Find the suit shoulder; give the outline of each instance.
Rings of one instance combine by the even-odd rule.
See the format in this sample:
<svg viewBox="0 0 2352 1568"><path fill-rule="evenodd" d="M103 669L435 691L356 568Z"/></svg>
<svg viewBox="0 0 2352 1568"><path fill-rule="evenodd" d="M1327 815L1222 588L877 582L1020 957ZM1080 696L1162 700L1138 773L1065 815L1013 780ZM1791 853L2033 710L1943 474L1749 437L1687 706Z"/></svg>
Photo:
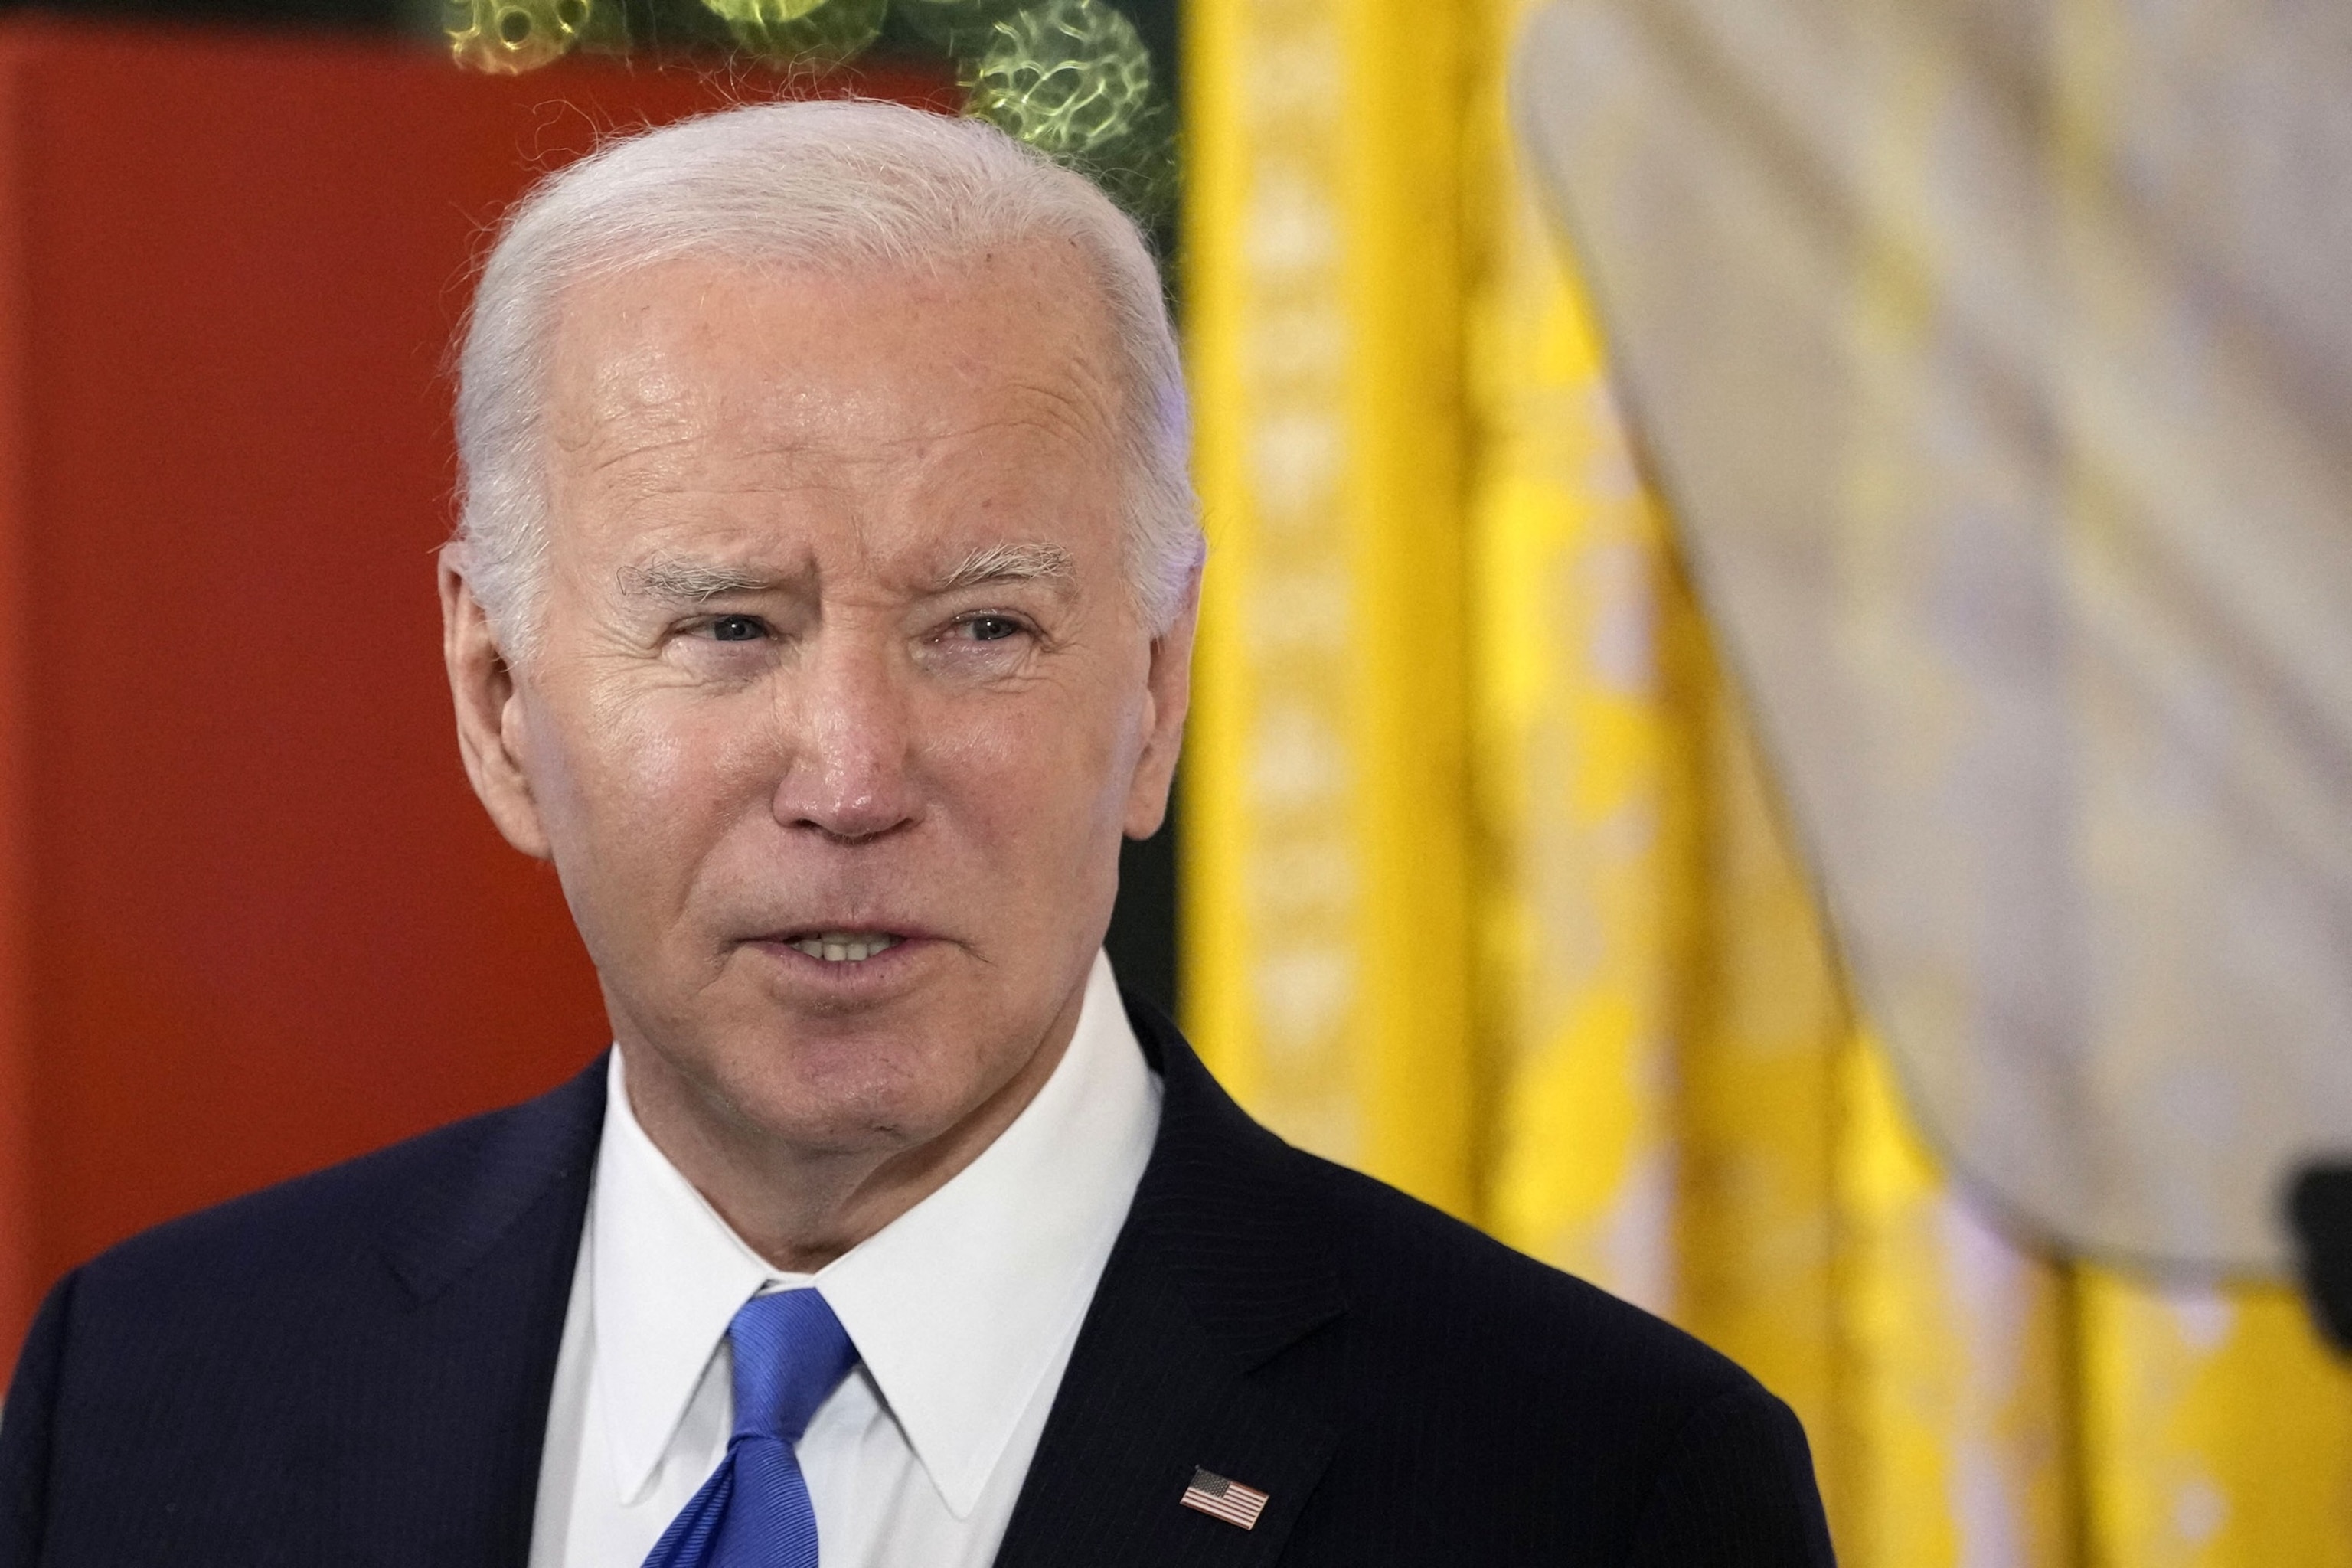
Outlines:
<svg viewBox="0 0 2352 1568"><path fill-rule="evenodd" d="M1742 1368L1685 1331L1581 1279L1525 1255L1420 1200L1360 1173L1307 1155L1318 1169L1332 1213L1335 1258L1347 1281L1350 1310L1408 1339L1471 1354L1497 1380L1522 1389L1573 1384L1584 1394L1626 1400L1672 1425L1727 1394L1772 1399Z"/></svg>
<svg viewBox="0 0 2352 1568"><path fill-rule="evenodd" d="M374 1247L388 1229L441 1194L457 1201L461 1188L488 1163L518 1154L554 1156L578 1142L585 1121L593 1151L593 1125L601 1118L603 1080L600 1065L534 1100L449 1123L341 1163L280 1183L154 1226L109 1248L77 1270L85 1295L159 1289L168 1292L227 1276L246 1281L289 1269L311 1272Z"/></svg>

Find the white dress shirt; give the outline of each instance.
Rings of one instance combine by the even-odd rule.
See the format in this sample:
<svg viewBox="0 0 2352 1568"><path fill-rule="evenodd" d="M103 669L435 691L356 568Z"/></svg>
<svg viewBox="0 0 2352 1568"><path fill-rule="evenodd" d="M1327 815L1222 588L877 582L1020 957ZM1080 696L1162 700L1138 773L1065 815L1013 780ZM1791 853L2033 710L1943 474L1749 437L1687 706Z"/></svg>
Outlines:
<svg viewBox="0 0 2352 1568"><path fill-rule="evenodd" d="M611 1057L608 1107L559 1356L536 1504L530 1568L636 1568L723 1457L733 1421L727 1326L739 1306L765 1289L812 1286L821 1291L856 1346L861 1363L817 1411L797 1449L817 1519L823 1568L982 1568L993 1560L1087 1309L1156 1139L1161 1093L1128 1023L1107 959L1097 956L1071 1046L1034 1100L968 1167L884 1229L813 1276L781 1273L743 1243L642 1131L627 1102L620 1053Z"/></svg>

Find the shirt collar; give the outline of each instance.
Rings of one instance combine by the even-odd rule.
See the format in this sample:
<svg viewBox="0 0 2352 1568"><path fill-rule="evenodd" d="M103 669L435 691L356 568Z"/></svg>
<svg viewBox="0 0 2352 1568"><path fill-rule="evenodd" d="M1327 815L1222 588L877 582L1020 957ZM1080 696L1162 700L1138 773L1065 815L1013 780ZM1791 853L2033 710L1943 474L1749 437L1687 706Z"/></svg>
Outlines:
<svg viewBox="0 0 2352 1568"><path fill-rule="evenodd" d="M1129 1026L1107 959L1097 955L1072 1042L1048 1080L1013 1122L967 1167L896 1221L814 1276L925 1470L953 1515L970 1514L1025 1409L1076 1331L1130 1203L1158 1131L1160 1089ZM592 1310L599 1394L625 1499L645 1492L736 1309L769 1284L809 1282L775 1270L745 1245L646 1136L628 1106L616 1050L590 1221Z"/></svg>

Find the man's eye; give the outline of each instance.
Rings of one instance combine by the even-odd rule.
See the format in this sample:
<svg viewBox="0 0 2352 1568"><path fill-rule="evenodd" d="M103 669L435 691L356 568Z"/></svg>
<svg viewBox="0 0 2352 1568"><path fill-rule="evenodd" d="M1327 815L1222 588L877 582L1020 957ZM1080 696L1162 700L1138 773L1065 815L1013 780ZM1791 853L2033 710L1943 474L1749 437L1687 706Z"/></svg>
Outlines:
<svg viewBox="0 0 2352 1568"><path fill-rule="evenodd" d="M709 632L714 640L725 642L740 642L758 640L765 635L766 627L757 617L742 615L723 616L710 623Z"/></svg>
<svg viewBox="0 0 2352 1568"><path fill-rule="evenodd" d="M1021 623L1009 616L997 615L981 615L966 618L961 624L971 639L982 642L1006 639L1018 635L1023 629Z"/></svg>

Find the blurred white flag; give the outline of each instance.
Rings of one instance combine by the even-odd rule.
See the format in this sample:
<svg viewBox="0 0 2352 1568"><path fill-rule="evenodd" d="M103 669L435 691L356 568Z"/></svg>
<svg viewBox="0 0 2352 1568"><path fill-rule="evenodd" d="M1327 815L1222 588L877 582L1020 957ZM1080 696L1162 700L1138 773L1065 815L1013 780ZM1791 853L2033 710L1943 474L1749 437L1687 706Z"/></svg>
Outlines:
<svg viewBox="0 0 2352 1568"><path fill-rule="evenodd" d="M2299 1160L2352 1149L2352 10L2336 0L1559 0L1523 38L1516 92L1521 130L1596 295L1621 384L1685 534L1706 601L1755 710L1872 1018L1886 1037L1922 1122L1966 1184L2073 1249L2176 1268L2273 1270L2287 1261L2279 1189Z"/></svg>

